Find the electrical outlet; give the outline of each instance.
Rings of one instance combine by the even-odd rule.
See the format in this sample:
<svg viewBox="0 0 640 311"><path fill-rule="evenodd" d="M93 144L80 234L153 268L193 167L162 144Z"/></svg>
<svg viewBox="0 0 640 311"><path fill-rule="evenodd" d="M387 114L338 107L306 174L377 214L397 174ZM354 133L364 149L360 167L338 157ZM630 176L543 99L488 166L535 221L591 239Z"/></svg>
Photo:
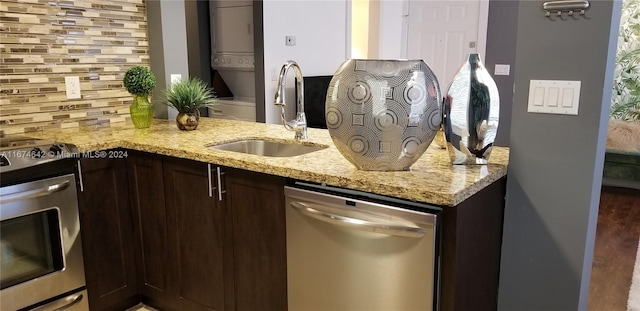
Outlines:
<svg viewBox="0 0 640 311"><path fill-rule="evenodd" d="M171 86L172 88L174 84L182 80L182 78L181 74L170 74L170 78Z"/></svg>
<svg viewBox="0 0 640 311"><path fill-rule="evenodd" d="M81 97L81 92L79 78L78 76L67 76L65 77L65 81L66 95L67 99L80 99Z"/></svg>

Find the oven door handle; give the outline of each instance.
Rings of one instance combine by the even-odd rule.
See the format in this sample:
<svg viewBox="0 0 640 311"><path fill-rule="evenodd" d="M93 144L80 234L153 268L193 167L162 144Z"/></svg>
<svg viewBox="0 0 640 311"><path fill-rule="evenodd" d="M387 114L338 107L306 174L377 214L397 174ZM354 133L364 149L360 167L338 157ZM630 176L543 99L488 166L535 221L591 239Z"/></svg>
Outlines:
<svg viewBox="0 0 640 311"><path fill-rule="evenodd" d="M70 183L69 179L62 182L55 184L32 190L24 191L11 194L0 195L0 203L4 204L11 202L18 201L40 197L45 196L64 190L69 187Z"/></svg>
<svg viewBox="0 0 640 311"><path fill-rule="evenodd" d="M79 292L79 294L67 297L63 299L55 301L37 308L36 309L32 309L29 311L60 311L67 310L73 306L79 303L83 300L83 294Z"/></svg>

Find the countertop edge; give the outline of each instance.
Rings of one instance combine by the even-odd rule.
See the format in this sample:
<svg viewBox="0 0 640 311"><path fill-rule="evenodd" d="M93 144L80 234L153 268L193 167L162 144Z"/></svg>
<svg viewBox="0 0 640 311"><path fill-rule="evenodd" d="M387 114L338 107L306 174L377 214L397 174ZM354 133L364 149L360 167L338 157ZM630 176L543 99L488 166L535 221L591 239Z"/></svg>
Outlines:
<svg viewBox="0 0 640 311"><path fill-rule="evenodd" d="M204 155L196 152L175 148L153 146L124 140L119 140L82 146L78 147L78 153L89 153L112 149L125 149L205 162L235 168L300 180L324 184L367 192L429 204L450 207L456 206L491 184L506 176L507 172L507 165L491 164L488 165L502 166L503 169L496 173L491 174L476 182L459 192L453 194L449 193L435 193L427 191L418 191L420 197L425 200L419 200L410 195L406 195L407 189L400 186L385 185L360 179L356 180L324 173L323 174L297 169L277 166L267 163L260 163L216 155ZM283 171L288 172L283 175Z"/></svg>
<svg viewBox="0 0 640 311"><path fill-rule="evenodd" d="M299 180L371 193L438 206L456 206L490 185L507 175L509 147L494 147L488 165L452 165L448 153L437 144L433 145L406 171L369 171L359 170L342 155L333 144L328 130L309 128L309 139L302 142L293 140L292 134L280 125L230 120L204 118L196 131L180 131L171 120L155 120L152 128L136 129L129 123L108 127L86 127L25 133L33 138L45 139L76 146L80 157L110 157L111 153L95 152L118 148L185 159ZM214 149L208 146L251 137L295 143L326 145L325 149L293 157L268 157Z"/></svg>

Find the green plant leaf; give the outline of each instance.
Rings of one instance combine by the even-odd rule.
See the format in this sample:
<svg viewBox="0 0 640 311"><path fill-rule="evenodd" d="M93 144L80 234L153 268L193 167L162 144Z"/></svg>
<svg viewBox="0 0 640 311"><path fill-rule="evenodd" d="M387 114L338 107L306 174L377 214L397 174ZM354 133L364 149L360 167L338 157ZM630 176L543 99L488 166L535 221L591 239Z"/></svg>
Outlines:
<svg viewBox="0 0 640 311"><path fill-rule="evenodd" d="M135 95L149 95L154 88L156 84L156 80L154 75L151 70L147 67L141 66L134 66L129 69L126 72L123 80L123 84L129 93Z"/></svg>
<svg viewBox="0 0 640 311"><path fill-rule="evenodd" d="M167 90L164 95L167 105L174 108L182 113L189 113L193 112L199 108L212 105L216 97L214 90L199 78L191 78L179 81L173 85L171 89Z"/></svg>

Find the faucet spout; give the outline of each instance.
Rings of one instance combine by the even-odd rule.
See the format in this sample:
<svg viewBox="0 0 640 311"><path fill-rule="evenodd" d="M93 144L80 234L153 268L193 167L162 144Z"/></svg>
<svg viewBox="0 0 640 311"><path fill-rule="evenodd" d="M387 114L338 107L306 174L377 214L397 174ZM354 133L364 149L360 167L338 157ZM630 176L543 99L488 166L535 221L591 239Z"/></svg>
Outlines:
<svg viewBox="0 0 640 311"><path fill-rule="evenodd" d="M285 86L283 83L282 85L278 85L278 88L275 96L275 100L274 104L278 106L285 106Z"/></svg>
<svg viewBox="0 0 640 311"><path fill-rule="evenodd" d="M281 120L285 128L291 131L295 131L295 139L307 139L307 128L306 117L304 111L304 88L303 77L299 65L294 61L290 60L285 62L281 69L278 80L278 88L275 95L274 105L279 106L281 110ZM290 68L293 69L296 79L296 90L297 96L296 100L297 104L297 112L296 119L290 121L286 121L285 114L285 108L286 104L285 95L286 77Z"/></svg>

